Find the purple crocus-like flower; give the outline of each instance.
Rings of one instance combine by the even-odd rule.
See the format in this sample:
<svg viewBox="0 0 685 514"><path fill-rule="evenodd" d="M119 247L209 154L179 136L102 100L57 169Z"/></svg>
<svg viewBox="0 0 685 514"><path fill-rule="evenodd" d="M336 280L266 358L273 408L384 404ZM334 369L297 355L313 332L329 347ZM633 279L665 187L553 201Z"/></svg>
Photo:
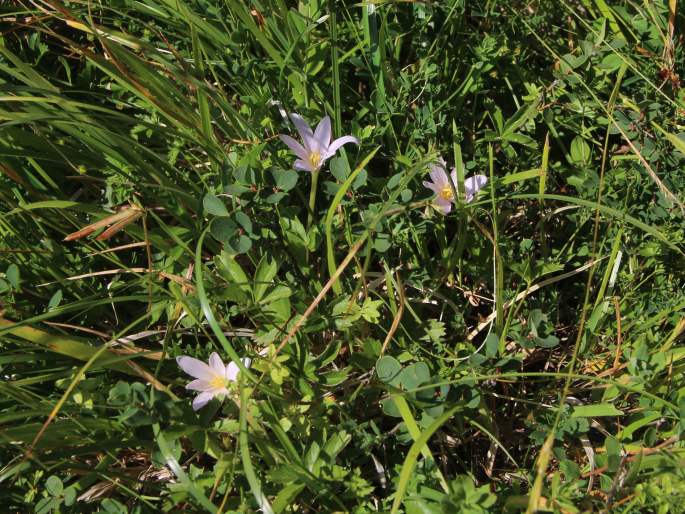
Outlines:
<svg viewBox="0 0 685 514"><path fill-rule="evenodd" d="M226 367L218 354L214 352L210 356L208 364L200 360L186 356L180 356L176 359L179 366L183 371L196 379L186 385L186 389L194 390L200 392L193 401L192 406L194 410L198 410L204 406L212 399L216 397L223 397L229 393L228 388L229 383L236 381L240 369L235 362L230 362ZM242 362L248 368L252 362L249 358L243 358Z"/></svg>
<svg viewBox="0 0 685 514"><path fill-rule="evenodd" d="M444 160L440 159L439 164L431 166L430 175L431 181L424 181L423 185L433 191L436 195L435 204L444 214L448 214L452 208L452 204L455 201L452 187L450 184L450 178L456 189L458 186L456 169L452 168L449 179L445 170L446 164ZM483 188L487 182L487 177L483 175L475 175L465 179L464 184L466 202L471 202L479 190Z"/></svg>
<svg viewBox="0 0 685 514"><path fill-rule="evenodd" d="M313 172L319 170L326 160L333 156L339 148L348 143L360 144L354 136L347 135L331 141L331 121L329 116L324 117L313 131L300 115L294 113L289 115L303 141L303 145L288 135L279 135L280 139L285 143L298 158L293 165L295 169Z"/></svg>

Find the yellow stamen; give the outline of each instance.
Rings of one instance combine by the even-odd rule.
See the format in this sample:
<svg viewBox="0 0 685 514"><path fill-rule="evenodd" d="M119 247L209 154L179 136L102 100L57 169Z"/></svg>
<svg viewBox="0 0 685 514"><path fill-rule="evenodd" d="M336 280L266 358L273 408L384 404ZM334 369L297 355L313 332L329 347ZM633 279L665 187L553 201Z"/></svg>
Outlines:
<svg viewBox="0 0 685 514"><path fill-rule="evenodd" d="M445 200L450 201L453 199L453 192L450 186L446 185L440 190L439 195L440 197Z"/></svg>
<svg viewBox="0 0 685 514"><path fill-rule="evenodd" d="M309 154L309 162L312 167L312 168L316 168L319 166L321 159L321 154L318 152L313 152Z"/></svg>
<svg viewBox="0 0 685 514"><path fill-rule="evenodd" d="M209 383L211 387L216 389L225 388L228 382L225 377L222 377L218 375L215 375L209 382Z"/></svg>

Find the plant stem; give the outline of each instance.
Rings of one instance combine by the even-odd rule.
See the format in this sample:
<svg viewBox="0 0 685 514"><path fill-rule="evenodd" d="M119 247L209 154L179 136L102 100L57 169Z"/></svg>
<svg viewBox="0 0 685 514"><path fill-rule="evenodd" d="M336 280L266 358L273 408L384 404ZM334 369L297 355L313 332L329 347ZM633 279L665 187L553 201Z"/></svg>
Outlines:
<svg viewBox="0 0 685 514"><path fill-rule="evenodd" d="M306 231L308 235L313 221L314 212L316 201L316 192L317 194L318 181L320 170L315 170L312 174L312 178L310 194L309 199L309 209L306 227ZM309 250L307 247L306 256L306 261L309 262Z"/></svg>

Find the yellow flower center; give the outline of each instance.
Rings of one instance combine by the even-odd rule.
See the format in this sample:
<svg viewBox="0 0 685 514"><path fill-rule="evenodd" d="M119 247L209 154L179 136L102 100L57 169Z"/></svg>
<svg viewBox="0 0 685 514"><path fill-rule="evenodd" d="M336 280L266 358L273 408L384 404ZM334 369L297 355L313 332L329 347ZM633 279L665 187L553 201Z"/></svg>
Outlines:
<svg viewBox="0 0 685 514"><path fill-rule="evenodd" d="M210 386L215 389L219 389L224 388L227 386L227 382L228 382L225 377L222 377L218 375L212 378L209 382Z"/></svg>
<svg viewBox="0 0 685 514"><path fill-rule="evenodd" d="M450 186L446 185L440 190L439 195L440 197L445 200L450 201L453 199L453 192Z"/></svg>
<svg viewBox="0 0 685 514"><path fill-rule="evenodd" d="M321 154L318 152L311 152L309 156L309 161L310 165L314 168L316 168L319 166L321 159Z"/></svg>

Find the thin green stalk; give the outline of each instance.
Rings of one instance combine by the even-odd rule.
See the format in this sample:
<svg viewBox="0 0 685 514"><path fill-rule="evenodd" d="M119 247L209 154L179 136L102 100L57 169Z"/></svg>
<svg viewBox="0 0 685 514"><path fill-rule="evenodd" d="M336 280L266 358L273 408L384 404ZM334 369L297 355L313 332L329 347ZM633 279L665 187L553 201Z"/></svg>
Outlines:
<svg viewBox="0 0 685 514"><path fill-rule="evenodd" d="M412 445L406 457L401 470L395 495L392 507L391 514L397 514L402 503L413 471L419 454L426 445L431 436L458 410L462 407L457 405L444 413L435 420L415 441Z"/></svg>
<svg viewBox="0 0 685 514"><path fill-rule="evenodd" d="M215 317L204 287L202 252L203 241L210 227L208 226L201 234L197 244L195 258L195 270L197 294L203 312L207 321L215 335L218 338L224 349L233 362L239 367L242 375L247 376L253 383L260 383L257 379L243 363L241 357L235 350L232 344L228 341Z"/></svg>
<svg viewBox="0 0 685 514"><path fill-rule="evenodd" d="M405 424L413 440L416 441L420 438L421 434L420 429L416 422L407 402L403 396L399 394L391 397L395 405L400 413ZM441 486L447 494L449 491L449 487L443 475L436 466L435 473ZM435 460L428 445L423 445L419 450L422 455L429 461L435 462Z"/></svg>
<svg viewBox="0 0 685 514"><path fill-rule="evenodd" d="M155 439L162 455L167 466L176 477L179 482L188 490L190 494L208 513L215 514L218 508L205 496L203 491L199 488L195 482L189 478L178 461L168 443L159 423L154 423L152 426Z"/></svg>
<svg viewBox="0 0 685 514"><path fill-rule="evenodd" d="M541 218L539 236L542 256L545 261L549 253L547 246L544 206L544 195L546 191L546 184L548 172L549 153L550 149L549 136L549 130L546 135L543 148L542 159L540 170L538 191L540 196L539 201L539 206Z"/></svg>
<svg viewBox="0 0 685 514"><path fill-rule="evenodd" d="M311 175L311 186L308 205L309 209L307 220L306 229L306 233L309 234L310 230L312 224L315 211L316 198L317 192L318 182L320 170L314 170ZM306 262L309 263L309 248L307 248L306 253Z"/></svg>
<svg viewBox="0 0 685 514"><path fill-rule="evenodd" d="M493 243L494 259L494 272L495 301L496 317L495 321L496 333L500 337L499 348L500 355L503 355L505 351L505 342L502 335L504 323L503 314L503 266L499 249L499 241L497 217L497 202L495 192L494 159L492 144L488 144L488 148L490 191L490 196L492 212Z"/></svg>
<svg viewBox="0 0 685 514"><path fill-rule="evenodd" d="M333 247L332 224L334 215L344 196L358 175L364 168L376 153L380 147L377 147L365 157L340 187L332 201L327 213L324 224L326 240L327 254L327 260L329 275L332 277L336 270L337 266L335 259ZM342 294L342 286L337 282L333 284L333 289L336 295Z"/></svg>
<svg viewBox="0 0 685 514"><path fill-rule="evenodd" d="M331 53L333 92L334 125L336 134L340 134L342 130L341 123L340 79L338 58L337 31L337 14L335 8L335 4L334 0L329 0L329 12L330 16L329 20Z"/></svg>
<svg viewBox="0 0 685 514"><path fill-rule="evenodd" d="M250 486L250 489L261 511L267 514L275 514L266 496L263 494L260 481L256 475L252 463L249 447L247 423L247 416L249 397L248 389L244 385L242 377L239 380L240 396L240 406L239 423L240 427L239 442L242 463L245 476Z"/></svg>
<svg viewBox="0 0 685 514"><path fill-rule="evenodd" d="M384 81L383 77L382 66L384 41L379 30L379 17L376 4L369 3L362 7L365 11L364 21L368 24L365 27L365 35L367 35L370 46L372 70L372 74L375 84L375 89L373 97L374 103L378 111L383 111L386 102Z"/></svg>

